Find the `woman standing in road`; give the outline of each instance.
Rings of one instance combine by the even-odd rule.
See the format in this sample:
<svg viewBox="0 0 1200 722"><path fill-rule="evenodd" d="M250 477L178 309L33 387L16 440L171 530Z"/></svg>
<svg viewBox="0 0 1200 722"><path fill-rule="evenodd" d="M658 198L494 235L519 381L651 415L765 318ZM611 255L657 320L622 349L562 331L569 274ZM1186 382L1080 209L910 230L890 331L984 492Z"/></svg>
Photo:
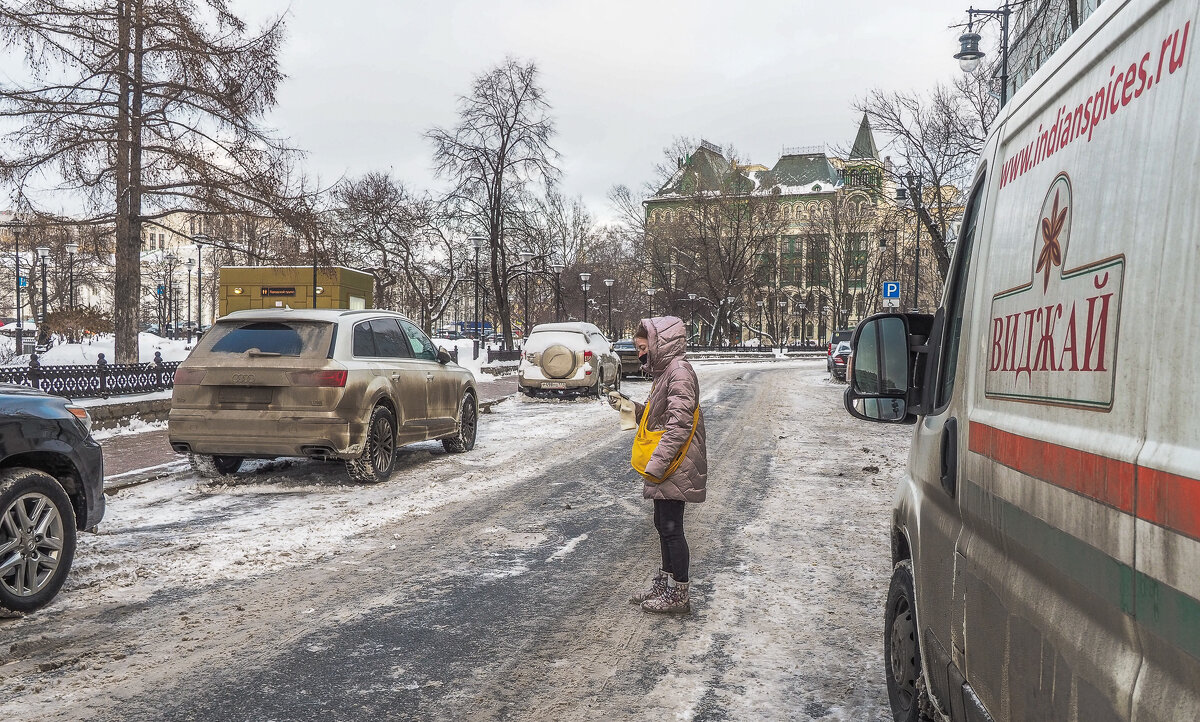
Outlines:
<svg viewBox="0 0 1200 722"><path fill-rule="evenodd" d="M661 568L654 576L648 589L631 597L630 601L651 612L680 613L689 611L689 550L683 524L685 504L704 502L706 494L707 466L703 420L699 411L699 389L696 374L686 358L686 326L680 318L667 316L642 320L634 338L643 370L653 378L653 386L645 404L635 404L635 414L642 423L639 431L662 432L642 473L644 480L644 498L653 500L655 526L660 536Z"/></svg>

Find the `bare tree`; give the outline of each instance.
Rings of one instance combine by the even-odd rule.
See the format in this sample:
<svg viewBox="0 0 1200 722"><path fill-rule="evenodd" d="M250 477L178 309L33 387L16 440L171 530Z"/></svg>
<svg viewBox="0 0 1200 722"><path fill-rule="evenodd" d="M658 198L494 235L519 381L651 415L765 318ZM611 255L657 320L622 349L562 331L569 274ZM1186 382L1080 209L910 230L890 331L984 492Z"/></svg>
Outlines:
<svg viewBox="0 0 1200 722"><path fill-rule="evenodd" d="M856 109L867 114L874 130L892 139L890 144L900 156L896 163L884 166L892 181L904 187L924 230L929 236L938 274L943 281L948 270L950 231L962 212L962 190L969 181L993 118L997 111L997 101L982 75L962 77L949 86L937 85L930 93L873 91L855 105Z"/></svg>
<svg viewBox="0 0 1200 722"><path fill-rule="evenodd" d="M265 200L286 194L294 153L259 123L274 101L277 86L283 76L276 59L285 33L281 18L269 22L259 31L252 31L220 0L29 0L0 6L0 36L8 47L23 50L27 76L0 86L0 116L17 121L0 154L0 179L21 199L38 200L39 191L60 191L84 198L94 223L112 223L115 234L114 320L117 362L136 362L141 225L183 207L244 211L262 205ZM48 188L37 185L50 177Z"/></svg>
<svg viewBox="0 0 1200 722"><path fill-rule="evenodd" d="M425 134L434 147L434 160L437 171L455 184L452 198L461 210L488 239L490 287L508 347L512 342L512 312L509 296L511 241L507 233L511 211L522 203L530 185L537 181L550 182L560 173L554 162L559 154L549 145L555 131L545 93L539 84L536 64L509 58L474 79L471 93L458 99L458 124L451 129L434 128Z"/></svg>
<svg viewBox="0 0 1200 722"><path fill-rule="evenodd" d="M355 254L358 265L375 276L376 306L384 308L406 308L427 331L445 312L461 279L461 254L465 252L461 241L456 243L442 204L429 196L416 194L383 172L371 172L359 178L346 180L335 190L335 234L342 247Z"/></svg>

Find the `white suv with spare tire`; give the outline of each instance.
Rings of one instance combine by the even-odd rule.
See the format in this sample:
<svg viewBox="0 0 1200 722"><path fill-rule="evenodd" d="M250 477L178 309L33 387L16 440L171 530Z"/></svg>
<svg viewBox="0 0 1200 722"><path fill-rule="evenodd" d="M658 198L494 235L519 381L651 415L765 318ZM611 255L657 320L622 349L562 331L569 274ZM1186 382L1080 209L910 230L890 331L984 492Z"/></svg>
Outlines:
<svg viewBox="0 0 1200 722"><path fill-rule="evenodd" d="M522 357L518 370L518 381L521 392L528 395L552 395L557 396L590 394L600 396L604 388L620 388L620 359L613 349L613 345L595 325L589 323L569 322L536 325L523 346Z"/></svg>

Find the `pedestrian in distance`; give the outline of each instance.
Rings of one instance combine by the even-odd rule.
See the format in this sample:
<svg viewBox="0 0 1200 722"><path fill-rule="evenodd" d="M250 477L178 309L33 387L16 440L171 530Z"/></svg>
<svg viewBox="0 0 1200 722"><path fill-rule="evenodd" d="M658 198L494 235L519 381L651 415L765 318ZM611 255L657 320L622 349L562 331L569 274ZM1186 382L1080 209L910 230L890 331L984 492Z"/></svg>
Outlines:
<svg viewBox="0 0 1200 722"><path fill-rule="evenodd" d="M653 384L645 404L634 403L634 412L640 423L633 447L631 463L644 479L643 497L653 501L655 526L660 538L661 565L646 590L631 596L630 602L640 604L645 611L664 613L685 613L690 611L689 594L690 550L684 534L684 515L686 503L702 503L706 496L707 465L703 419L699 407L700 394L697 377L686 357L686 326L680 318L669 316L641 320L634 338L643 372L651 377ZM622 397L614 392L608 397L613 408L619 408Z"/></svg>

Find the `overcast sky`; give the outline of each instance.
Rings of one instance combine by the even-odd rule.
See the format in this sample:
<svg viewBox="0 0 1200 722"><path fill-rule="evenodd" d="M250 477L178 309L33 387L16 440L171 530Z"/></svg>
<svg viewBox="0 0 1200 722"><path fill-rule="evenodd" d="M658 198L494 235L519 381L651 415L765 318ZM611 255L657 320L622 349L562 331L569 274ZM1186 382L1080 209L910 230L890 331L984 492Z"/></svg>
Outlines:
<svg viewBox="0 0 1200 722"><path fill-rule="evenodd" d="M608 216L606 192L615 183L640 186L674 136L695 136L738 148L741 160L773 165L782 146L850 145L860 119L850 106L870 89L924 89L959 72L953 57L959 32L946 27L964 20L967 0L758 0L741 3L693 1L439 0L386 2L374 0L230 0L235 12L252 21L273 13L288 13L289 36L281 62L288 77L270 121L309 154L309 165L326 182L376 169L389 169L400 179L418 188L440 187L431 170L431 148L421 135L428 127L453 125L456 97L468 91L472 77L509 56L537 61L557 126L555 145L562 155L563 187L568 196L582 195L598 216Z"/></svg>

